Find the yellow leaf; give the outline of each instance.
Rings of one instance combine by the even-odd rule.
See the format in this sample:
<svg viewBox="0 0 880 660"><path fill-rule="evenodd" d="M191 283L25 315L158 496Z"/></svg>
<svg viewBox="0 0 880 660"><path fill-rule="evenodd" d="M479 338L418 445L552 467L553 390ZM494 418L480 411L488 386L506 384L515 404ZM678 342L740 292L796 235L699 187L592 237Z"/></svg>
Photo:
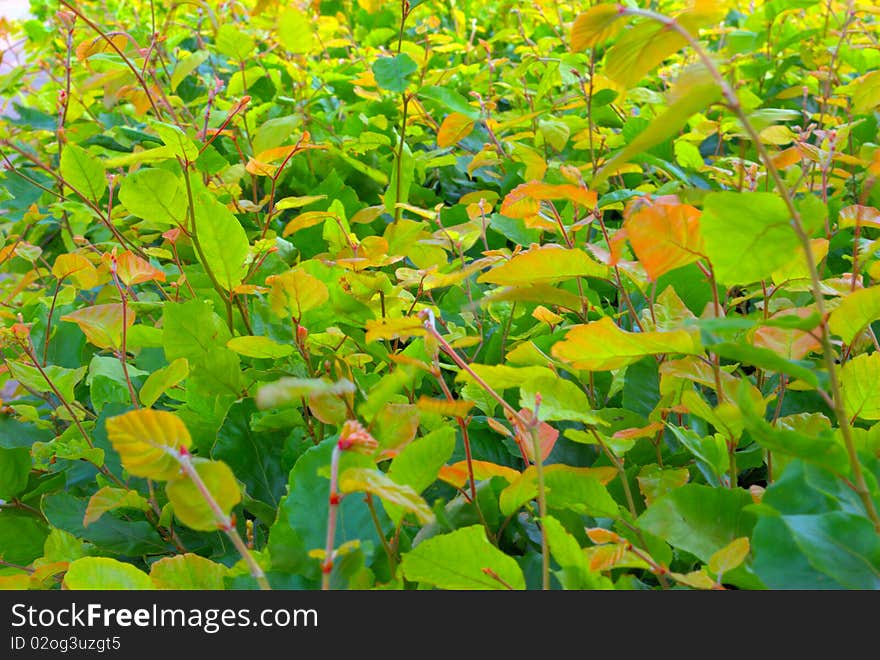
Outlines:
<svg viewBox="0 0 880 660"><path fill-rule="evenodd" d="M97 285L98 281L98 276L96 268L87 258L80 254L74 253L65 253L59 255L56 259L52 269L52 273L59 281L69 277L73 279L79 289L90 289Z"/></svg>
<svg viewBox="0 0 880 660"><path fill-rule="evenodd" d="M615 3L597 5L578 15L572 26L570 47L572 51L577 52L594 47L606 41L617 34L625 26L625 21L619 20L622 16L619 5Z"/></svg>
<svg viewBox="0 0 880 660"><path fill-rule="evenodd" d="M880 212L877 208L860 205L850 205L840 210L839 217L839 227L868 226L874 228L880 228Z"/></svg>
<svg viewBox="0 0 880 660"><path fill-rule="evenodd" d="M607 268L595 261L580 249L569 249L554 245L545 245L517 254L507 261L481 275L477 281L507 286L529 286L539 283L555 282L581 276L604 277L607 273Z"/></svg>
<svg viewBox="0 0 880 660"><path fill-rule="evenodd" d="M83 526L86 527L97 520L106 512L121 508L132 508L144 511L149 510L149 504L145 498L136 491L106 486L98 490L90 497L83 520Z"/></svg>
<svg viewBox="0 0 880 660"><path fill-rule="evenodd" d="M774 283L778 285L794 280L803 279L808 279L810 276L808 264L807 265L805 254L799 250L792 258L789 262L773 272L771 276ZM818 264L824 259L828 252L829 246L829 240L822 238L817 238L810 241L814 264Z"/></svg>
<svg viewBox="0 0 880 660"><path fill-rule="evenodd" d="M128 286L153 280L164 282L166 277L164 272L154 267L147 261L135 255L130 251L126 251L116 257L116 266L119 279ZM111 258L109 254L104 256Z"/></svg>
<svg viewBox="0 0 880 660"><path fill-rule="evenodd" d="M551 351L553 356L571 364L576 368L592 371L601 371L617 369L635 362L648 355L672 353L697 354L703 352L698 340L687 331L657 332L627 332L617 327L608 316L597 321L571 328L563 340L554 344Z"/></svg>
<svg viewBox="0 0 880 660"><path fill-rule="evenodd" d="M520 477L520 473L512 468L485 461L473 460L472 465L475 480L479 481L493 478L497 476L511 482ZM438 478L457 487L461 487L468 482L468 474L467 461L461 461L451 465L443 466L438 474Z"/></svg>
<svg viewBox="0 0 880 660"><path fill-rule="evenodd" d="M461 399L457 400L436 399L422 395L417 402L418 409L430 413L455 417L466 417L471 408L474 406L473 402Z"/></svg>
<svg viewBox="0 0 880 660"><path fill-rule="evenodd" d="M160 480L174 479L179 476L180 470L176 455L181 448L190 448L192 438L182 420L173 413L148 409L138 409L108 419L106 423L108 438L112 445L119 455L126 470L135 476Z"/></svg>
<svg viewBox="0 0 880 660"><path fill-rule="evenodd" d="M282 344L268 337L262 336L239 336L231 339L227 342L226 346L238 354L254 358L269 359L276 359L284 357L293 353L294 347L289 344Z"/></svg>
<svg viewBox="0 0 880 660"><path fill-rule="evenodd" d="M169 501L173 506L175 518L192 529L203 531L214 531L220 528L221 521L200 490L187 475L167 483L165 490ZM241 499L241 491L232 471L225 462L192 458L193 467L210 494L224 515L228 516L232 509Z"/></svg>
<svg viewBox="0 0 880 660"><path fill-rule="evenodd" d="M538 214L541 201L558 200L568 200L584 208L593 208L597 202L597 193L582 187L570 184L549 184L536 181L532 181L520 185L515 188L505 197L500 210L502 214L512 218L527 218Z"/></svg>
<svg viewBox="0 0 880 660"><path fill-rule="evenodd" d="M342 493L365 492L378 496L384 501L395 505L415 515L424 524L432 522L435 516L423 498L410 486L396 483L382 472L373 469L359 468L350 468L341 474L339 481L339 489Z"/></svg>
<svg viewBox="0 0 880 660"><path fill-rule="evenodd" d="M336 217L327 211L309 211L299 215L288 223L285 227L282 234L284 237L306 228L321 224L326 219Z"/></svg>
<svg viewBox="0 0 880 660"><path fill-rule="evenodd" d="M425 329L421 320L416 317L401 317L399 318L388 318L369 320L366 323L366 341L370 342L385 339L391 339L400 338L405 339L418 336L424 336Z"/></svg>
<svg viewBox="0 0 880 660"><path fill-rule="evenodd" d="M845 296L836 309L831 312L828 322L830 328L833 333L838 335L848 344L852 344L857 335L861 333L868 324L880 318L880 285L858 290Z"/></svg>
<svg viewBox="0 0 880 660"><path fill-rule="evenodd" d="M750 551L750 545L748 537L741 537L734 540L726 546L713 554L710 558L708 564L709 570L713 572L720 580L722 575L738 567L746 558Z"/></svg>
<svg viewBox="0 0 880 660"><path fill-rule="evenodd" d="M457 143L466 137L472 132L475 122L467 116L457 112L453 112L445 117L438 130L437 137L437 145L442 148L450 147Z"/></svg>
<svg viewBox="0 0 880 660"><path fill-rule="evenodd" d="M715 588L716 584L708 575L703 568L702 569L684 574L673 572L669 574L678 582L696 589L702 589L706 590Z"/></svg>
<svg viewBox="0 0 880 660"><path fill-rule="evenodd" d="M329 298L329 291L326 285L320 280L302 270L289 270L282 274L267 277L266 284L270 286L269 298L272 311L279 317L289 316L299 321L305 312L323 305Z"/></svg>
<svg viewBox="0 0 880 660"><path fill-rule="evenodd" d="M665 273L694 262L703 257L703 247L699 227L700 212L694 207L677 201L665 201L658 200L653 205L643 207L626 219L624 228L635 253L651 280L655 281Z"/></svg>
<svg viewBox="0 0 880 660"><path fill-rule="evenodd" d="M563 321L563 317L553 312L544 306L539 304L532 313L532 317L538 320L546 323L552 327L554 327Z"/></svg>

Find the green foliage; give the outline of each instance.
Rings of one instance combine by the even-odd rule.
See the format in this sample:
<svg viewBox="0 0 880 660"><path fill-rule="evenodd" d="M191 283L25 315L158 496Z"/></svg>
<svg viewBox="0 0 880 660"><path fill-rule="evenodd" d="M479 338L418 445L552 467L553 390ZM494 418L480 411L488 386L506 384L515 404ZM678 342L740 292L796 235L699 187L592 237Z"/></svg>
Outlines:
<svg viewBox="0 0 880 660"><path fill-rule="evenodd" d="M880 588L880 408L877 330L880 317L880 188L878 15L846 2L517 3L482 2L182 3L106 0L55 11L35 2L31 22L0 27L21 52L22 67L0 77L0 300L0 588L136 589L317 588L351 589ZM223 7L222 25L199 19Z"/></svg>

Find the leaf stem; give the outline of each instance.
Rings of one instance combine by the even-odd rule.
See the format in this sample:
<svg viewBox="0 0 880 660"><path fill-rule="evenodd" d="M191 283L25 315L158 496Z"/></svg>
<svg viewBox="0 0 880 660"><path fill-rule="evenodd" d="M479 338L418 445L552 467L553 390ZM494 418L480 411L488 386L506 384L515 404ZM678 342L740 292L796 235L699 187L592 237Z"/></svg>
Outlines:
<svg viewBox="0 0 880 660"><path fill-rule="evenodd" d="M338 492L338 478L339 466L342 450L338 442L333 447L331 456L330 475L330 483L328 503L327 529L324 558L321 568L322 574L322 590L330 590L330 579L333 567L333 563L335 539L335 534L337 523L338 508L342 497Z"/></svg>
<svg viewBox="0 0 880 660"><path fill-rule="evenodd" d="M214 515L220 529L226 534L248 566L251 575L257 582L261 590L272 590L263 570L250 551L238 532L232 519L222 509L195 468L189 453L185 451L181 452L168 448L169 453L177 460L183 471L196 487Z"/></svg>

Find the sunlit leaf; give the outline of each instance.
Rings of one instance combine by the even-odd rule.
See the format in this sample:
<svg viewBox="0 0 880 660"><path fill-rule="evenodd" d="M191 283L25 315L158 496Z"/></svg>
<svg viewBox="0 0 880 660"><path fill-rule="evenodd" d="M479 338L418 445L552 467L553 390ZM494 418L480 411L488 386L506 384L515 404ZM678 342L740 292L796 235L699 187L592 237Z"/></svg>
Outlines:
<svg viewBox="0 0 880 660"><path fill-rule="evenodd" d="M85 528L96 521L107 512L122 508L131 508L143 511L149 510L149 502L136 491L105 486L93 494L90 498L83 522Z"/></svg>
<svg viewBox="0 0 880 660"><path fill-rule="evenodd" d="M325 303L329 298L329 292L327 286L317 278L300 269L294 269L281 274L268 277L265 282L270 286L269 300L273 311L277 316L285 316L300 320L304 313Z"/></svg>
<svg viewBox="0 0 880 660"><path fill-rule="evenodd" d="M654 355L670 353L698 354L702 352L699 342L692 334L685 331L657 332L627 332L621 329L607 316L598 321L576 326L570 329L563 340L554 344L551 351L554 357L569 363L576 368L597 371L617 369L637 361L648 355Z"/></svg>
<svg viewBox="0 0 880 660"><path fill-rule="evenodd" d="M667 272L703 258L703 246L700 232L699 211L690 205L673 202L663 202L659 200L655 204L644 206L627 218L624 224L627 236L639 260L651 279L655 280Z"/></svg>
<svg viewBox="0 0 880 660"><path fill-rule="evenodd" d="M854 291L845 296L840 303L831 313L828 320L830 330L841 337L846 343L852 343L859 334L872 322L880 318L880 285Z"/></svg>
<svg viewBox="0 0 880 660"><path fill-rule="evenodd" d="M409 485L397 483L382 472L375 470L360 468L349 468L339 477L339 488L342 493L365 492L377 496L383 500L407 512L414 514L421 523L428 523L434 519L434 515L422 497Z"/></svg>
<svg viewBox="0 0 880 660"><path fill-rule="evenodd" d="M536 282L554 282L581 276L603 277L607 269L579 249L568 249L557 246L550 245L535 248L518 254L509 260L481 275L477 281L506 286L530 285Z"/></svg>
<svg viewBox="0 0 880 660"><path fill-rule="evenodd" d="M443 589L492 590L499 589L525 589L525 582L522 571L516 561L491 544L487 539L482 524L459 529L453 532L432 537L423 541L402 557L401 569L408 580L423 583Z"/></svg>
<svg viewBox="0 0 880 660"><path fill-rule="evenodd" d="M123 315L123 305L119 303L109 303L79 309L62 316L60 320L76 323L86 336L87 340L100 348L117 349L121 347L123 327L130 328L135 320L135 311L129 307Z"/></svg>
<svg viewBox="0 0 880 660"><path fill-rule="evenodd" d="M207 531L217 530L220 526L215 512L195 483L187 475L166 483L165 491L173 507L175 518L192 529ZM193 466L216 504L222 513L228 516L232 509L241 499L241 492L234 475L228 465L221 461L210 461L194 458Z"/></svg>
<svg viewBox="0 0 880 660"><path fill-rule="evenodd" d="M108 557L84 557L71 562L63 581L64 588L72 590L150 590L155 588L148 575L131 564L122 562Z"/></svg>
<svg viewBox="0 0 880 660"><path fill-rule="evenodd" d="M133 475L158 480L173 479L179 475L180 469L176 454L181 449L188 449L192 441L188 430L180 418L173 413L146 409L138 409L108 419L106 423L108 439L119 454L125 469Z"/></svg>

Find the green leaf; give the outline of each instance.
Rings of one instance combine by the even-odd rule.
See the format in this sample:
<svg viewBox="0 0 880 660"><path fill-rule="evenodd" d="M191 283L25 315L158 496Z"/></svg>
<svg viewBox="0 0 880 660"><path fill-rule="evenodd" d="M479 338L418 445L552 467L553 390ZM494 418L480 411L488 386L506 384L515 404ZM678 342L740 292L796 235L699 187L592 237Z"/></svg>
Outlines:
<svg viewBox="0 0 880 660"><path fill-rule="evenodd" d="M799 461L793 461L778 479L767 489L759 509L760 517L752 535L753 569L769 589L853 589L880 590L880 538L858 504L846 502L843 498L857 500L848 487L825 471L806 465Z"/></svg>
<svg viewBox="0 0 880 660"><path fill-rule="evenodd" d="M765 421L762 416L755 411L749 397L739 397L739 403L744 415L745 425L753 439L767 451L780 452L837 471L846 472L849 464L848 456L844 447L836 438L830 427L822 430L810 429L809 433L786 427L778 428Z"/></svg>
<svg viewBox="0 0 880 660"><path fill-rule="evenodd" d="M544 476L547 505L552 508L568 509L583 515L602 517L614 517L618 515L619 507L602 483L609 481L616 473L613 468L578 468L560 464L554 464L544 467ZM538 493L537 470L536 466L531 466L501 492L499 504L502 513L507 516L511 515L527 502L535 498Z"/></svg>
<svg viewBox="0 0 880 660"><path fill-rule="evenodd" d="M181 82L210 57L210 52L207 50L199 50L187 56L178 62L171 77L171 89L176 91Z"/></svg>
<svg viewBox="0 0 880 660"><path fill-rule="evenodd" d="M491 544L487 539L482 525L472 525L450 533L429 538L404 555L401 564L401 569L408 580L445 589L490 590L509 588L519 590L526 588L522 571L516 561Z"/></svg>
<svg viewBox="0 0 880 660"><path fill-rule="evenodd" d="M96 521L106 512L122 508L130 508L145 511L150 509L149 502L141 495L137 491L106 486L97 491L90 497L82 525L87 527Z"/></svg>
<svg viewBox="0 0 880 660"><path fill-rule="evenodd" d="M211 349L224 346L231 337L228 328L221 318L213 312L211 306L199 299L195 299L182 303L166 302L163 306L162 343L167 361L172 361L183 357L191 363L198 361L206 356Z"/></svg>
<svg viewBox="0 0 880 660"><path fill-rule="evenodd" d="M60 162L60 173L66 182L90 201L97 202L102 198L107 187L104 165L99 159L78 145L68 143L63 150Z"/></svg>
<svg viewBox="0 0 880 660"><path fill-rule="evenodd" d="M570 47L572 51L577 52L602 44L622 30L625 26L625 21L620 20L623 15L618 5L614 4L599 4L578 15L572 25L570 39Z"/></svg>
<svg viewBox="0 0 880 660"><path fill-rule="evenodd" d="M171 388L183 381L189 375L189 364L186 358L181 358L176 359L167 366L157 370L150 374L140 389L139 396L141 403L146 407L151 407L159 397Z"/></svg>
<svg viewBox="0 0 880 660"><path fill-rule="evenodd" d="M307 574L311 571L314 577L319 577L319 567L316 561L307 555L310 550L325 547L326 540L329 490L329 479L325 471L330 464L332 450L338 440L338 436L331 436L315 447L311 447L300 456L289 475L288 492L278 510L278 517L270 532L269 548L273 566L279 570ZM341 540L360 539L363 544L368 542L377 547L382 547L370 513L362 497L345 497L339 505L336 538ZM340 472L352 467L371 468L375 465L371 458L355 452L345 452L340 463ZM390 523L380 510L380 520L384 517L386 525Z"/></svg>
<svg viewBox="0 0 880 660"><path fill-rule="evenodd" d="M715 81L704 67L693 67L683 73L668 95L668 108L653 120L649 126L633 139L619 152L612 157L592 181L592 186L596 187L602 182L619 166L630 161L634 157L675 136L687 122L690 117L720 97L720 89Z"/></svg>
<svg viewBox="0 0 880 660"><path fill-rule="evenodd" d="M421 493L435 481L440 470L452 456L455 448L455 430L450 427L442 427L408 444L394 457L388 470L388 477L396 483L409 486L417 493ZM402 510L387 501L384 506L390 517L396 524L400 519Z"/></svg>
<svg viewBox="0 0 880 660"><path fill-rule="evenodd" d="M154 586L148 575L130 564L125 563L106 557L84 557L71 562L63 581L64 588L72 590L152 590Z"/></svg>
<svg viewBox="0 0 880 660"><path fill-rule="evenodd" d="M686 484L689 480L690 474L687 468L661 468L657 465L648 465L642 467L639 472L637 478L639 489L645 499L645 503L649 506L655 501L667 493Z"/></svg>
<svg viewBox="0 0 880 660"><path fill-rule="evenodd" d="M10 500L23 492L27 485L32 463L29 449L25 447L15 448L0 448L0 500Z"/></svg>
<svg viewBox="0 0 880 660"><path fill-rule="evenodd" d="M334 383L321 379L295 378L283 378L275 382L267 384L261 387L257 394L257 405L262 409L279 407L290 404L297 404L304 398L315 396L343 396L356 391L355 385L349 381L344 380Z"/></svg>
<svg viewBox="0 0 880 660"><path fill-rule="evenodd" d="M279 17L277 36L286 50L296 54L303 54L311 51L315 37L315 29L309 17L303 12L295 7L289 7L282 12Z"/></svg>
<svg viewBox="0 0 880 660"><path fill-rule="evenodd" d="M45 495L41 504L41 509L52 526L68 532L76 537L94 544L101 552L131 556L165 554L171 547L162 540L153 526L142 516L131 516L127 519L118 518L112 513L103 516L86 528L83 523L88 503L87 499L74 496L65 492Z"/></svg>
<svg viewBox="0 0 880 660"><path fill-rule="evenodd" d="M162 141L168 148L173 156L189 162L195 161L199 155L199 149L186 135L180 127L174 125L156 121L154 121L150 124L158 134Z"/></svg>
<svg viewBox="0 0 880 660"><path fill-rule="evenodd" d="M813 368L813 363L800 363L784 358L774 351L742 343L722 342L721 343L706 345L707 350L716 353L720 357L755 366L767 371L781 373L800 379L814 387L819 387L819 380Z"/></svg>
<svg viewBox="0 0 880 660"><path fill-rule="evenodd" d="M556 282L581 276L598 277L606 277L607 268L595 261L580 249L568 249L553 245L533 248L520 253L478 277L477 281L506 286L520 286L531 285L537 282Z"/></svg>
<svg viewBox="0 0 880 660"><path fill-rule="evenodd" d="M221 590L225 589L224 578L231 572L226 566L192 553L186 553L163 558L151 565L149 577L156 589L179 590Z"/></svg>
<svg viewBox="0 0 880 660"><path fill-rule="evenodd" d="M294 352L294 347L289 344L282 344L268 337L262 336L239 336L231 339L227 342L226 346L238 354L253 358L268 359L277 359L285 357Z"/></svg>
<svg viewBox="0 0 880 660"><path fill-rule="evenodd" d="M74 369L69 369L53 365L48 365L42 368L48 378L66 401L71 402L76 400L74 389L86 373L88 368L84 366ZM15 379L30 389L42 393L55 393L37 368L17 362L8 361L9 372Z"/></svg>
<svg viewBox="0 0 880 660"><path fill-rule="evenodd" d="M604 421L591 411L586 395L574 382L549 374L543 374L523 382L520 388L520 399L519 404L521 408L534 409L537 393L541 395L541 401L538 411L538 416L541 421L577 421L590 425L604 425Z"/></svg>
<svg viewBox="0 0 880 660"><path fill-rule="evenodd" d="M574 590L589 589L614 589L613 585L610 580L591 570L587 559L582 549L575 538L566 530L558 520L550 516L546 516L541 521L553 559L562 567L563 571L557 572L557 576L565 588Z"/></svg>
<svg viewBox="0 0 880 660"><path fill-rule="evenodd" d="M609 316L596 321L571 327L563 340L553 345L551 352L554 357L570 364L575 368L596 371L617 369L639 361L645 356L669 353L698 354L702 353L702 348L693 333L682 330L666 332L628 332L619 328Z"/></svg>
<svg viewBox="0 0 880 660"><path fill-rule="evenodd" d="M695 484L687 484L669 492L651 505L638 519L638 526L665 540L673 546L685 550L707 563L713 554L737 538L749 535L754 522L754 516L743 508L753 502L749 492L738 489L716 488Z"/></svg>
<svg viewBox="0 0 880 660"><path fill-rule="evenodd" d="M228 291L241 284L247 272L246 260L249 252L249 242L244 229L233 214L209 192L201 192L198 196L195 213L198 239L201 246L198 256L204 267L212 272L221 285Z"/></svg>
<svg viewBox="0 0 880 660"><path fill-rule="evenodd" d="M682 35L658 22L647 20L638 24L626 32L607 52L606 59L605 73L625 88L632 87L669 56L685 46L687 42Z"/></svg>
<svg viewBox="0 0 880 660"><path fill-rule="evenodd" d="M203 531L216 531L220 526L214 511L193 481L186 475L173 481L169 481L166 486L166 494L174 509L175 518L192 529ZM228 516L234 506L241 502L241 493L234 475L228 465L222 462L195 458L192 460L194 468L209 492L224 514Z"/></svg>
<svg viewBox="0 0 880 660"><path fill-rule="evenodd" d="M188 205L186 194L178 177L173 173L163 169L146 168L128 175L123 180L118 195L121 202L130 213L160 226L176 226L185 224Z"/></svg>
<svg viewBox="0 0 880 660"><path fill-rule="evenodd" d="M217 33L215 42L218 49L222 54L230 56L233 60L241 62L246 60L253 50L255 46L255 41L253 36L247 31L232 23L226 23L220 27Z"/></svg>
<svg viewBox="0 0 880 660"><path fill-rule="evenodd" d="M880 318L880 285L857 290L845 296L831 313L828 320L828 325L832 332L838 335L848 344L853 343L855 339L866 327L870 323Z"/></svg>
<svg viewBox="0 0 880 660"><path fill-rule="evenodd" d="M49 532L47 527L32 515L17 511L4 508L0 510L0 539L4 539L0 545L0 559L10 563L26 566L43 554L43 546Z"/></svg>
<svg viewBox="0 0 880 660"><path fill-rule="evenodd" d="M372 65L372 69L377 85L382 89L393 92L401 93L405 91L414 73L418 70L418 66L409 55L402 53L392 57L383 57L376 60Z"/></svg>
<svg viewBox="0 0 880 660"><path fill-rule="evenodd" d="M841 369L840 376L844 406L848 416L871 420L880 420L880 390L876 387L880 379L880 353L875 353L859 355L847 361Z"/></svg>
<svg viewBox="0 0 880 660"><path fill-rule="evenodd" d="M479 119L480 115L479 108L471 105L467 98L446 87L434 86L421 87L418 92L419 98L428 99L436 102L448 110L462 114L473 120Z"/></svg>
<svg viewBox="0 0 880 660"><path fill-rule="evenodd" d="M706 195L700 224L706 252L714 268L717 280L724 285L745 284L769 278L774 271L789 261L793 253L800 249L800 243L790 223L790 216L783 200L777 194L758 192L719 192Z"/></svg>
<svg viewBox="0 0 880 660"><path fill-rule="evenodd" d="M245 485L247 492L250 496L276 509L284 493L290 466L286 466L283 458L286 442L286 433L265 430L257 432L253 428L253 420L258 411L253 399L244 399L233 404L216 436L216 441L211 449L211 457L225 462Z"/></svg>

